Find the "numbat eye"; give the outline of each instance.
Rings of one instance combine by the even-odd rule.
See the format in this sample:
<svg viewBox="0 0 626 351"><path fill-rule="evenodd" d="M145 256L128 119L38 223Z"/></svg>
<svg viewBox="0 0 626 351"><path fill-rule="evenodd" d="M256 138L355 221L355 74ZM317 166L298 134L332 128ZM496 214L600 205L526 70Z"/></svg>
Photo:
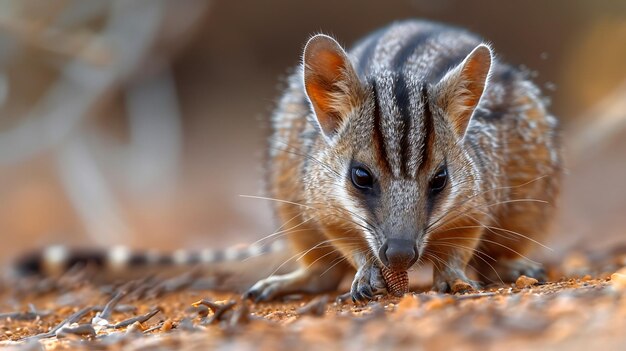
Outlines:
<svg viewBox="0 0 626 351"><path fill-rule="evenodd" d="M351 172L351 180L354 186L359 189L364 190L368 190L373 188L374 179L370 172L366 168L359 166L355 166L357 167L352 167Z"/></svg>
<svg viewBox="0 0 626 351"><path fill-rule="evenodd" d="M430 185L431 193L436 194L442 191L445 187L447 183L448 175L447 168L443 166L431 180Z"/></svg>

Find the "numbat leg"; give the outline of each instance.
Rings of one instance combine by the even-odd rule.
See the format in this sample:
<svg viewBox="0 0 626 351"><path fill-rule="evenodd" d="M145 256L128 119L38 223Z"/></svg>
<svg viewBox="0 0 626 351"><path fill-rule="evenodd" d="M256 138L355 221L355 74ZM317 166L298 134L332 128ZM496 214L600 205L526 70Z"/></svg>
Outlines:
<svg viewBox="0 0 626 351"><path fill-rule="evenodd" d="M462 293L480 289L479 283L469 279L466 274L466 268L469 262L474 255L480 239L481 232L478 230L467 231L461 230L450 230L433 238L426 251L425 256L433 262L433 290L442 293Z"/></svg>
<svg viewBox="0 0 626 351"><path fill-rule="evenodd" d="M297 293L302 293L315 294L335 290L338 286L344 276L345 271L344 266L339 266L331 268L321 266L298 269L288 274L272 276L259 281L244 294L245 298L253 299L255 302L268 301L287 295Z"/></svg>

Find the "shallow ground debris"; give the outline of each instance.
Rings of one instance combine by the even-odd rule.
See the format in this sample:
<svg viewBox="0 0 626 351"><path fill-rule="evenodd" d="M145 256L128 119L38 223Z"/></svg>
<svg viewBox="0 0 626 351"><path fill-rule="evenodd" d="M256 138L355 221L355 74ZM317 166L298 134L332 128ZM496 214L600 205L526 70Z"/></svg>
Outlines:
<svg viewBox="0 0 626 351"><path fill-rule="evenodd" d="M620 262L609 257L600 261L586 257L587 267L579 266L581 254L577 254L577 268L582 275L560 276L572 267L555 265L549 269L551 280L547 283L539 283L523 278L514 284L492 285L481 291L455 295L439 294L427 290L425 286L413 286L411 292L401 297L379 297L365 305L334 299L339 293L278 302L254 304L234 294L189 289L187 284L174 284L156 294L144 292L165 284L157 278L115 286L103 286L70 279L59 282L36 283L10 282L2 293L0 303L0 346L16 350L76 350L97 348L104 350L146 350L156 348L178 350L223 347L242 349L318 349L322 348L355 350L388 348L413 349L418 345L426 349L523 348L532 347L576 349L598 348L626 349L626 292L624 280L626 273Z"/></svg>
<svg viewBox="0 0 626 351"><path fill-rule="evenodd" d="M522 289L520 288L525 288L530 287L538 283L538 280L534 278L528 277L524 275L522 275L516 280L515 285L516 287Z"/></svg>

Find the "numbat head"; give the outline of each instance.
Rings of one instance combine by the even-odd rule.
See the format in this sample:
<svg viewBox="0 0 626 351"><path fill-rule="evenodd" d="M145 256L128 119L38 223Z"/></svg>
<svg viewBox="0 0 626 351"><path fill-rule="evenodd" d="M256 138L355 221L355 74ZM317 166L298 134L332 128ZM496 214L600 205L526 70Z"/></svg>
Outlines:
<svg viewBox="0 0 626 351"><path fill-rule="evenodd" d="M478 45L457 65L436 81L425 80L400 66L378 67L361 80L348 55L333 38L323 35L316 35L308 41L304 51L303 76L306 94L314 112L313 116L325 143L313 156L321 162L313 178L305 179L309 194L313 194L318 201L325 201L333 208L342 208L353 223L353 230L366 238L370 248L384 265L396 270L405 270L414 264L423 251L428 225L446 214L452 205L473 194L478 189L474 184L481 177L462 144L466 131L487 84L492 58L491 48L483 44ZM323 164L335 171L325 170Z"/></svg>

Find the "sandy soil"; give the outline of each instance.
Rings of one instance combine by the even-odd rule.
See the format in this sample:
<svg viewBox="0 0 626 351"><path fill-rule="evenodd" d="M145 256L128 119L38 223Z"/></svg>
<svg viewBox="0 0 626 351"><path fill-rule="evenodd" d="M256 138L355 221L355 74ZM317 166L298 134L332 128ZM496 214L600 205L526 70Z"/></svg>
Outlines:
<svg viewBox="0 0 626 351"><path fill-rule="evenodd" d="M393 348L398 349L526 349L530 347L545 349L623 349L626 344L626 255L618 250L612 253L570 254L561 264L549 266L550 282L538 283L521 277L516 283L490 286L479 292L459 295L436 294L421 286L412 286L412 292L400 298L382 297L363 305L335 299L340 293L317 296L298 296L278 302L257 304L241 300L238 294L199 290L193 284L196 280L191 274L167 279L149 278L116 284L90 283L91 272L80 270L55 279L24 279L4 282L0 320L0 345L15 350L72 350L89 349L112 350L184 350L228 348L238 349L345 349L352 350Z"/></svg>

